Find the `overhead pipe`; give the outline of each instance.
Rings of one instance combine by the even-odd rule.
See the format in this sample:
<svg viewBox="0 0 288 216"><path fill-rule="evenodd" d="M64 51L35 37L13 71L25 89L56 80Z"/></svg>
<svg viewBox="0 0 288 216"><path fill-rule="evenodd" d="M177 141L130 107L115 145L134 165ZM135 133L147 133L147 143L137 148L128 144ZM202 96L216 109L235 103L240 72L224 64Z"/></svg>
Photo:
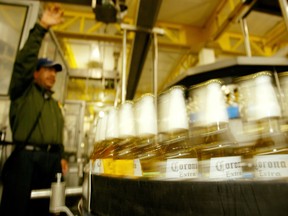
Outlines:
<svg viewBox="0 0 288 216"><path fill-rule="evenodd" d="M32 190L31 195L31 199L32 199L49 198L51 195L51 189L39 189L35 190ZM81 195L83 190L82 187L72 187L70 188L66 188L65 190L65 194L66 196L70 196Z"/></svg>
<svg viewBox="0 0 288 216"><path fill-rule="evenodd" d="M141 76L142 70L144 66L145 60L147 56L151 42L151 33L143 31L136 31L132 49L132 53L131 55L129 72L127 84L127 92L126 99L131 100L133 99ZM148 29L153 29L157 19L161 4L162 4L162 0L140 0L138 8L136 27L139 29L143 28Z"/></svg>
<svg viewBox="0 0 288 216"><path fill-rule="evenodd" d="M282 12L282 14L286 27L287 31L288 29L288 5L287 0L278 0L279 2L280 7Z"/></svg>
<svg viewBox="0 0 288 216"><path fill-rule="evenodd" d="M157 78L158 58L158 44L157 35L164 35L164 30L160 28L154 28L150 29L150 28L141 27L125 24L121 24L121 28L123 31L123 42L122 53L123 51L122 58L122 77L120 81L121 85L121 96L122 104L125 101L127 92L126 87L126 71L127 63L126 65L127 59L126 55L127 49L127 31L132 31L138 33L142 33L149 34L149 38L151 35L154 40L153 49L154 47L153 58L154 56L153 69L153 90L155 97L157 94Z"/></svg>
<svg viewBox="0 0 288 216"><path fill-rule="evenodd" d="M140 27L136 27L132 25L125 24L121 24L121 29L123 30L122 49L122 72L120 81L116 91L116 95L114 103L115 108L117 106L120 92L120 87L121 89L121 102L124 103L126 98L127 77L126 76L127 72L126 67L127 69L127 31L139 32L143 32L148 33L153 35L154 41L154 71L153 79L154 87L154 95L158 94L157 93L157 74L158 54L158 43L157 36L158 34L163 35L164 35L164 30L160 28L154 28L152 29Z"/></svg>
<svg viewBox="0 0 288 216"><path fill-rule="evenodd" d="M122 53L122 69L121 90L121 103L123 104L125 102L126 94L126 68L127 56L126 58L127 52L127 29L123 29L123 36Z"/></svg>
<svg viewBox="0 0 288 216"><path fill-rule="evenodd" d="M153 33L153 37L154 41L153 58L154 59L153 64L153 89L155 100L155 105L156 115L158 115L157 112L157 104L158 82L158 38L157 33Z"/></svg>
<svg viewBox="0 0 288 216"><path fill-rule="evenodd" d="M242 18L241 20L240 18L240 23L241 27L244 37L244 42L246 54L249 57L253 56L252 55L250 43L249 34L248 27L247 23L246 18Z"/></svg>

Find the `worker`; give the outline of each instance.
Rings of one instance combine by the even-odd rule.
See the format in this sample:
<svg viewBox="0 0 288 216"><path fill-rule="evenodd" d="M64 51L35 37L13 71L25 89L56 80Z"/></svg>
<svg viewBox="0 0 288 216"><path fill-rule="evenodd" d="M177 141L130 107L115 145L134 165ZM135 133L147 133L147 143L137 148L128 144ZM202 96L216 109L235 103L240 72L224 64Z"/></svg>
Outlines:
<svg viewBox="0 0 288 216"><path fill-rule="evenodd" d="M56 80L56 73L62 71L62 66L46 58L38 58L41 43L45 35L52 26L59 24L63 21L63 11L60 4L49 4L43 11L41 18L30 31L29 37L23 47L18 53L14 65L12 77L9 92L11 101L10 110L10 124L12 132L13 141L15 148L8 159L6 161L2 171L3 185L3 190L0 209L0 215L3 216L13 215L17 216L32 215L49 215L49 199L30 199L32 189L44 189L51 188L51 183L56 181L56 173L66 174L68 167L67 162L63 157L64 149L62 137L64 125L64 120L61 109L58 102L51 97L53 93L52 88Z"/></svg>

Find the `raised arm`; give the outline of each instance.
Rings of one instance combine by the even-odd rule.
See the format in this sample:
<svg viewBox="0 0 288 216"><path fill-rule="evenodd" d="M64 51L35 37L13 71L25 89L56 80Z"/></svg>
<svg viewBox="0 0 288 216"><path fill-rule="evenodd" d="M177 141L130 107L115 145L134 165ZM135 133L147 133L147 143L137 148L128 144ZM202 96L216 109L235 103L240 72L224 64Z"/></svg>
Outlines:
<svg viewBox="0 0 288 216"><path fill-rule="evenodd" d="M45 35L49 28L62 22L63 20L63 11L61 8L60 4L47 4L47 6L45 7L39 23L36 23L34 27L30 31L29 36L22 49L18 53L15 60L11 82L9 92L11 100L15 100L24 93L27 88L33 81L33 72L35 71L39 52L41 45L43 39Z"/></svg>

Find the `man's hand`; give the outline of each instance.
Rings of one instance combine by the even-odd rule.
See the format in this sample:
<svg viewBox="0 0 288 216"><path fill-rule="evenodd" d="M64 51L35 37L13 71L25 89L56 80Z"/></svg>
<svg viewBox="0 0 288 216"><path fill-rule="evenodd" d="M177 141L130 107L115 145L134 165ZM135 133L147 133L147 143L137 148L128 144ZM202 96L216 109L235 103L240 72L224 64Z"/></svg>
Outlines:
<svg viewBox="0 0 288 216"><path fill-rule="evenodd" d="M64 12L62 8L61 9L61 5L56 3L57 4L47 4L45 7L44 11L40 20L40 25L45 28L48 29L53 26L61 23L64 21L63 16Z"/></svg>

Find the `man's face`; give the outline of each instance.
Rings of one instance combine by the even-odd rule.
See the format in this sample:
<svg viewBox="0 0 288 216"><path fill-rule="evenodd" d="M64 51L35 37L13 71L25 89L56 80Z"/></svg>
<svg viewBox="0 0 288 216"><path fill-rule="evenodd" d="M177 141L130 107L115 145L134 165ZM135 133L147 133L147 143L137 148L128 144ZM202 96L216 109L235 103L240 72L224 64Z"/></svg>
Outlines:
<svg viewBox="0 0 288 216"><path fill-rule="evenodd" d="M56 81L56 70L52 67L41 67L39 70L34 72L34 79L37 84L45 88L46 89L51 90Z"/></svg>

